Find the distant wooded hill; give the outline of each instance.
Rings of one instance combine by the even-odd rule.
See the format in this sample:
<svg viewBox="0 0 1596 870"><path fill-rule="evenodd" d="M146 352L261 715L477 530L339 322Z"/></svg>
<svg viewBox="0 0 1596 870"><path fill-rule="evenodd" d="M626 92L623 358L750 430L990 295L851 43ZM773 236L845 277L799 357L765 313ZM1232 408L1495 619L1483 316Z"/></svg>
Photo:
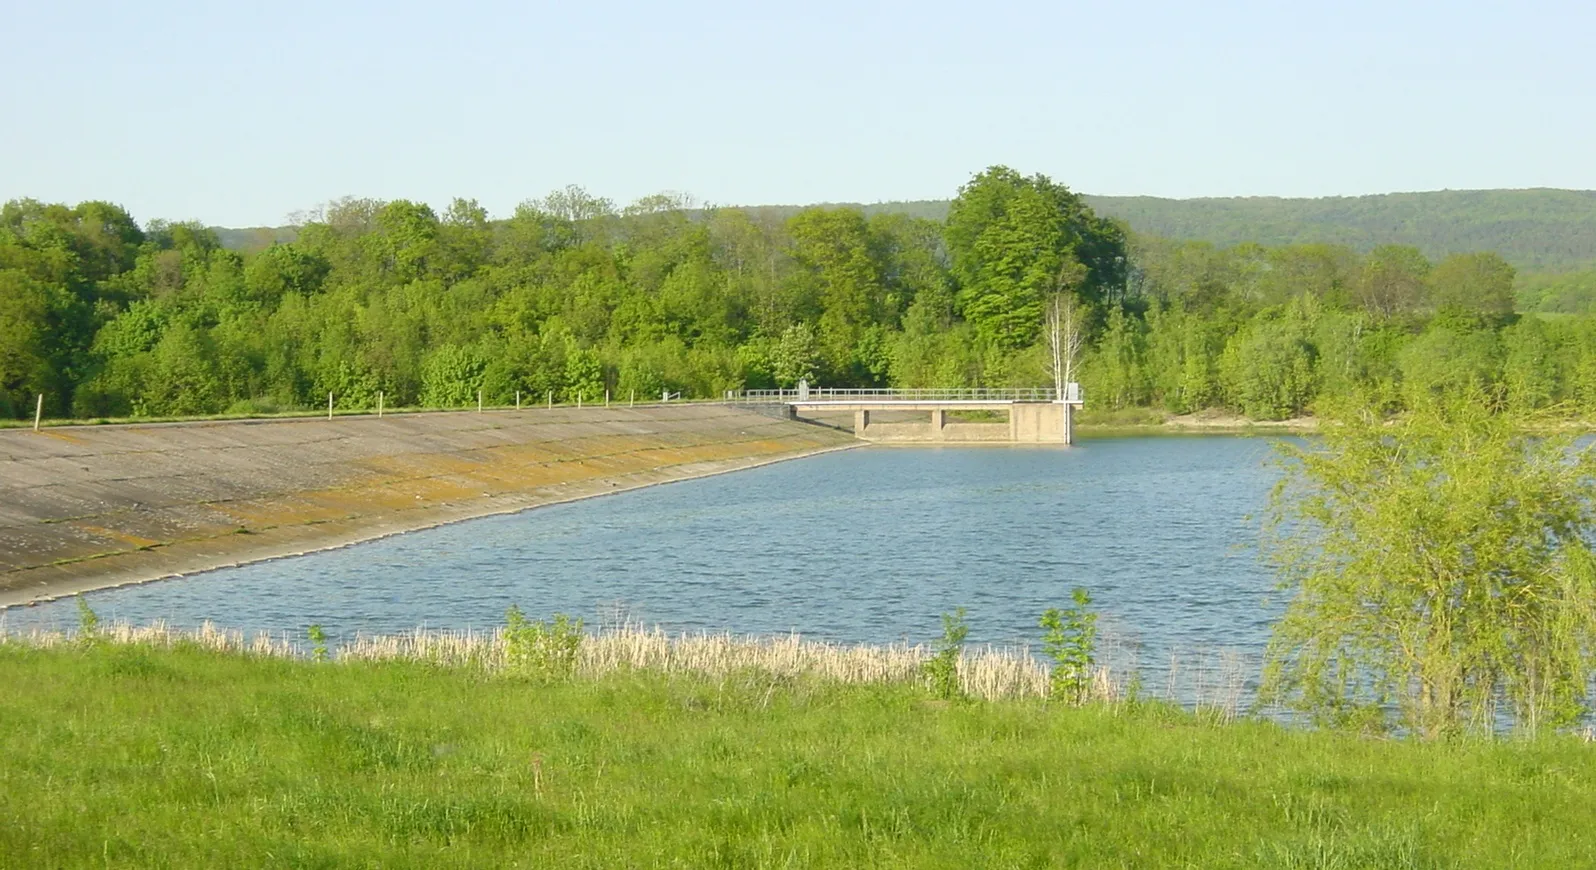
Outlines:
<svg viewBox="0 0 1596 870"><path fill-rule="evenodd" d="M1124 220L1136 232L1170 238L1202 240L1224 247L1252 241L1269 247L1305 243L1341 244L1365 253L1380 244L1413 245L1434 261L1456 252L1495 251L1519 269L1522 310L1575 311L1590 307L1596 287L1596 191L1552 189L1445 191L1305 199L1258 197L1171 199L1152 197L1085 196L1088 203L1101 214ZM292 228L216 228L225 247L251 251L293 238ZM828 206L850 206L871 214L882 212L902 213L940 221L947 215L947 199L874 203L824 203ZM805 206L747 206L746 211L771 218L785 218Z"/></svg>
<svg viewBox="0 0 1596 870"><path fill-rule="evenodd" d="M1596 265L1596 191L1531 189L1521 190L1446 191L1305 199L1253 197L1176 200L1150 197L1085 197L1095 210L1126 221L1135 231L1172 238L1199 239L1226 246L1250 241L1269 246L1312 242L1342 244L1365 252L1380 244L1413 245L1435 260L1453 253L1494 250L1522 271L1563 271Z"/></svg>
<svg viewBox="0 0 1596 870"><path fill-rule="evenodd" d="M294 227L261 227L239 228L212 227L223 247L231 250L248 252L263 249L276 242L291 242L297 237Z"/></svg>
<svg viewBox="0 0 1596 870"><path fill-rule="evenodd" d="M1340 244L1365 253L1382 244L1412 245L1433 261L1460 252L1495 251L1518 269L1519 310L1561 313L1584 312L1596 307L1596 191L1528 189L1512 190L1442 191L1308 199L1261 197L1178 199L1139 197L1084 196L1096 212L1122 220L1136 232L1169 238L1207 241L1224 248L1251 241L1269 247L1306 243ZM948 200L852 204L867 213L897 212L938 220L945 218ZM749 210L783 217L799 210L798 206L763 206Z"/></svg>
<svg viewBox="0 0 1596 870"><path fill-rule="evenodd" d="M1306 199L1263 197L1178 199L1086 195L1087 202L1101 214L1121 219L1137 232L1171 238L1205 240L1224 247L1251 241L1270 247L1302 243L1340 244L1365 252L1380 244L1412 244L1434 261L1452 253L1494 250L1524 272L1553 272L1596 267L1596 191L1531 189L1515 190L1447 191ZM822 203L827 207L849 206L870 214L889 211L942 221L948 209L947 199L874 203ZM292 228L215 228L225 247L250 250L292 238ZM773 217L787 217L808 205L746 206L748 212Z"/></svg>
<svg viewBox="0 0 1596 870"><path fill-rule="evenodd" d="M1086 200L1096 212L1125 221L1136 232L1169 238L1202 240L1226 247L1250 241L1269 247L1306 243L1341 244L1365 253L1380 244L1414 245L1434 261L1453 253L1493 250L1524 272L1556 272L1596 267L1596 191L1529 189L1519 190L1443 191L1302 199L1263 197L1178 199L1085 195ZM948 200L850 204L867 212L899 212L937 220L945 218ZM798 206L764 206L750 210L780 215L798 211Z"/></svg>

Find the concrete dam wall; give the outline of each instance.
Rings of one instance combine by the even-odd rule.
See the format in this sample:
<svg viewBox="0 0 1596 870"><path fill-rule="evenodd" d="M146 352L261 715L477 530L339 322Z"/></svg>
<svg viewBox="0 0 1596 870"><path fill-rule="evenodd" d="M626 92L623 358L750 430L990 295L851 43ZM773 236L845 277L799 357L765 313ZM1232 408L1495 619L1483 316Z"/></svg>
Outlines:
<svg viewBox="0 0 1596 870"><path fill-rule="evenodd" d="M0 606L316 550L456 521L731 470L857 445L849 434L714 404L638 407L410 414L369 417L56 427L40 431L0 430Z"/></svg>

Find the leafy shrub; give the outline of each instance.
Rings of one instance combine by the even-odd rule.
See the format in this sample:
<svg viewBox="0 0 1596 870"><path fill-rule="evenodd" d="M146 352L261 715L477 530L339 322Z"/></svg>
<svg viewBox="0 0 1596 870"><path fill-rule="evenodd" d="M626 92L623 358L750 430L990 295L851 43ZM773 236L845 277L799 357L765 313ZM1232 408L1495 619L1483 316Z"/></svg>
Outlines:
<svg viewBox="0 0 1596 870"><path fill-rule="evenodd" d="M955 700L963 697L958 671L958 664L962 656L963 645L968 634L968 627L965 619L966 609L960 606L954 612L942 614L943 633L937 644L937 651L922 665L923 673L930 682L933 693L940 699Z"/></svg>
<svg viewBox="0 0 1596 870"><path fill-rule="evenodd" d="M1430 739L1513 726L1531 735L1543 727L1578 727L1589 713L1596 670L1596 555L1589 541L1596 526L1596 450L1576 444L1573 433L1525 432L1521 418L1495 413L1501 393L1462 386L1463 391L1393 419L1365 404L1342 408L1312 445L1280 445L1282 476L1272 498L1263 544L1291 598L1266 650L1260 701L1301 709L1323 724L1371 730L1395 728Z"/></svg>
<svg viewBox="0 0 1596 870"><path fill-rule="evenodd" d="M328 648L326 644L327 637L320 624L311 624L307 631L308 638L313 645L312 656L314 661L321 662L328 660Z"/></svg>
<svg viewBox="0 0 1596 870"><path fill-rule="evenodd" d="M1084 703L1088 695L1094 661L1097 614L1090 610L1091 598L1086 589L1077 587L1072 594L1073 604L1065 609L1051 608L1044 612L1038 624L1044 629L1043 650L1054 662L1050 684L1050 696L1076 704Z"/></svg>
<svg viewBox="0 0 1596 870"><path fill-rule="evenodd" d="M428 354L422 366L422 378L420 402L424 407L443 408L456 408L474 405L487 362L475 347L464 347L453 344L444 344Z"/></svg>
<svg viewBox="0 0 1596 870"><path fill-rule="evenodd" d="M561 613L555 614L552 621L529 621L517 606L512 605L507 609L504 633L507 665L511 671L540 679L553 680L569 678L575 671L583 634L583 621Z"/></svg>
<svg viewBox="0 0 1596 870"><path fill-rule="evenodd" d="M92 644L98 640L98 630L100 619L95 612L80 594L76 599L79 622L80 640L86 644Z"/></svg>

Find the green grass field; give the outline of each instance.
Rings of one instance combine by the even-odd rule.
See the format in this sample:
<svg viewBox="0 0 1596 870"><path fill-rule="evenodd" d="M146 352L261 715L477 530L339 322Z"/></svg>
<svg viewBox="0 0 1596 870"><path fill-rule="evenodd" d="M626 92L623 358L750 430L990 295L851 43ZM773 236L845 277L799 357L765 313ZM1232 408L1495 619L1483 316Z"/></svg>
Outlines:
<svg viewBox="0 0 1596 870"><path fill-rule="evenodd" d="M115 645L42 649L12 642L0 652L0 866L222 867L653 866L706 867L1588 867L1596 864L1596 748L1575 738L1431 744L1294 730L1256 721L1222 724L1155 704L1052 708L1039 701L937 703L912 685L855 686L745 674L721 680L641 671L549 684L467 668L414 663L321 663L208 651Z"/></svg>

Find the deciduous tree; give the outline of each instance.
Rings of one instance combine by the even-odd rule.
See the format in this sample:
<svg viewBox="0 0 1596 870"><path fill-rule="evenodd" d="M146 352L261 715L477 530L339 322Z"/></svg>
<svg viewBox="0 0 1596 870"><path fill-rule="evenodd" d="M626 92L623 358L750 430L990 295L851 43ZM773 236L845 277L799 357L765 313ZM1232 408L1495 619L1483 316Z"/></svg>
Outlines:
<svg viewBox="0 0 1596 870"><path fill-rule="evenodd" d="M1280 444L1285 470L1273 499L1267 548L1290 600L1268 647L1262 698L1306 710L1322 721L1371 728L1398 727L1429 738L1464 730L1490 732L1506 721L1528 731L1575 723L1585 713L1596 659L1596 561L1588 545L1596 518L1596 454L1565 436L1531 437L1512 419L1492 413L1483 391L1430 403L1390 421L1366 406L1339 414L1316 445Z"/></svg>

